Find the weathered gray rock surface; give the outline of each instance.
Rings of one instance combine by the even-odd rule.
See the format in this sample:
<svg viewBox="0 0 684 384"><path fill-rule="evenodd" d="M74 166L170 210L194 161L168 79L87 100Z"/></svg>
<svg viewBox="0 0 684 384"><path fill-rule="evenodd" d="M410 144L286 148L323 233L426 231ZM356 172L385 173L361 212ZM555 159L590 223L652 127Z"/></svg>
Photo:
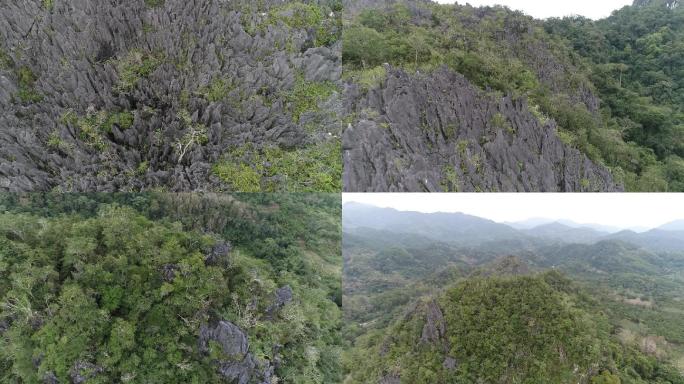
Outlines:
<svg viewBox="0 0 684 384"><path fill-rule="evenodd" d="M249 347L247 335L237 326L227 321L221 321L214 326L202 325L200 329L199 340L199 348L202 353L207 353L209 350L209 342L212 341L221 345L223 355L227 358L222 360L216 361L218 372L231 383L244 384L258 383L259 384L270 384L274 369L269 362L257 360L249 351Z"/></svg>
<svg viewBox="0 0 684 384"><path fill-rule="evenodd" d="M524 99L501 98L480 90L461 75L444 67L430 74L410 73L387 66L387 79L378 87L365 92L355 83L347 83L345 100L348 110L357 115L358 119L346 129L343 139L344 191L389 192L456 191L568 192L573 191L622 191L622 186L616 185L607 169L590 161L585 155L563 143L557 135L555 123L551 120L542 122L530 112Z"/></svg>
<svg viewBox="0 0 684 384"><path fill-rule="evenodd" d="M442 312L438 304L433 300L428 303L426 309L426 320L422 331L421 342L426 343L438 343L446 338L446 322Z"/></svg>
<svg viewBox="0 0 684 384"><path fill-rule="evenodd" d="M294 102L286 96L298 82L338 81L341 73L340 43L331 40L319 43L316 28L282 23L276 9L288 4L281 1L167 0L155 8L144 1L71 0L67 1L4 1L0 3L0 190L21 191L127 191L163 187L172 191L219 190L232 189L212 174L212 167L230 148L276 146L287 150L323 143L341 134L341 126L331 113L341 105L336 94L322 108L324 113L304 112L299 119L293 118ZM193 131L203 131L192 145L186 145ZM337 33L335 24L327 31Z"/></svg>
<svg viewBox="0 0 684 384"><path fill-rule="evenodd" d="M293 297L293 293L291 287L286 285L276 290L274 299L273 303L270 304L266 310L265 318L269 319L273 319L275 313L279 310L284 306L292 301Z"/></svg>
<svg viewBox="0 0 684 384"><path fill-rule="evenodd" d="M209 252L205 257L205 263L208 265L221 265L219 264L227 265L231 250L232 250L232 245L228 242L221 240L214 244Z"/></svg>

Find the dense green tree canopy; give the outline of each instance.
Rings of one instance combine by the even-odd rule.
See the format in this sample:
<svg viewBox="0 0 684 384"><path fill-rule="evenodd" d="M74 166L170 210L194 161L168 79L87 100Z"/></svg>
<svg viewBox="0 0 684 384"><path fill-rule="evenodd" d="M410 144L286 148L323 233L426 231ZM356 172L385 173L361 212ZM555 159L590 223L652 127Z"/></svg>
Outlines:
<svg viewBox="0 0 684 384"><path fill-rule="evenodd" d="M75 374L88 378L88 383L138 382L153 383L195 383L222 382L216 363L223 351L214 344L207 352L197 349L200 326L221 320L233 323L245 332L249 341L249 352L260 362L271 362L281 383L323 383L339 381L340 271L339 197L331 195L166 195L162 194L76 195L4 195L0 197L0 381L10 383L36 383L52 377L62 382L72 382ZM292 292L292 300L274 307L277 288L285 287Z"/></svg>

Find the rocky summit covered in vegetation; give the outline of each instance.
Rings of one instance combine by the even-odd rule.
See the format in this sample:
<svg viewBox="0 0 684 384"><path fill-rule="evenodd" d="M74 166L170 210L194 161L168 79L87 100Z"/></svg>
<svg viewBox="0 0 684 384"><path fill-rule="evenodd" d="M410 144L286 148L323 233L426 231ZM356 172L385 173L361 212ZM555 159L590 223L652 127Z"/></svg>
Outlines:
<svg viewBox="0 0 684 384"><path fill-rule="evenodd" d="M556 271L532 276L471 278L450 287L437 299L424 299L408 309L403 318L392 325L368 352L370 357L362 356L357 364L364 364L364 369L353 370L351 383L591 383L683 383L684 379L674 368L661 365L635 347L625 347L610 335L611 327L607 317L601 312L599 304Z"/></svg>
<svg viewBox="0 0 684 384"><path fill-rule="evenodd" d="M69 0L2 1L0 8L0 189L16 191L133 191L161 187L174 191L214 190L219 191L339 191L341 187L340 145L342 112L338 82L341 74L340 42L342 5L339 1L155 0L110 1Z"/></svg>
<svg viewBox="0 0 684 384"><path fill-rule="evenodd" d="M346 2L343 53L346 110L350 116L343 141L344 187L347 191L575 191L684 191L682 83L684 11L677 1L639 1L598 22L582 18L538 20L504 7L473 7L469 5L442 5L427 1L402 1L350 0Z"/></svg>
<svg viewBox="0 0 684 384"><path fill-rule="evenodd" d="M340 197L332 194L282 195L275 194L213 195L129 194L64 195L60 194L0 195L0 383L219 383L248 384L301 383L316 384L341 382L341 264Z"/></svg>
<svg viewBox="0 0 684 384"><path fill-rule="evenodd" d="M381 384L442 383L684 384L684 241L684 233L675 228L663 227L639 234L627 231L610 234L586 227L576 229L555 222L524 230L465 214L405 212L347 202L344 210L344 335L349 345L342 356L346 374L345 383Z"/></svg>

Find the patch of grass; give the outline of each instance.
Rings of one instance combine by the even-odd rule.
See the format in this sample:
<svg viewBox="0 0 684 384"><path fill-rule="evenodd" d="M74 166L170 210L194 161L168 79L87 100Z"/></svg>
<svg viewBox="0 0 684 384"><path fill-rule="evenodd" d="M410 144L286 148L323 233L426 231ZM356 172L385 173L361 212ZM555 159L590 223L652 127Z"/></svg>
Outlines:
<svg viewBox="0 0 684 384"><path fill-rule="evenodd" d="M250 144L230 152L223 161L215 165L214 172L221 179L232 186L233 190L243 192L275 191L302 192L339 192L341 188L342 164L340 156L342 143L339 140L290 151L274 146L259 150L254 149Z"/></svg>
<svg viewBox="0 0 684 384"><path fill-rule="evenodd" d="M146 34L156 32L156 28L151 24L145 23L143 23L143 32Z"/></svg>
<svg viewBox="0 0 684 384"><path fill-rule="evenodd" d="M583 190L588 190L588 189L590 186L590 180L585 178L584 178L580 180L580 184Z"/></svg>
<svg viewBox="0 0 684 384"><path fill-rule="evenodd" d="M71 109L69 109L65 112L64 112L60 118L60 122L64 125L76 125L76 124L78 120L78 115Z"/></svg>
<svg viewBox="0 0 684 384"><path fill-rule="evenodd" d="M456 146L457 148L457 150L461 157L467 156L466 155L466 151L468 147L469 143L469 141L467 140L459 140Z"/></svg>
<svg viewBox="0 0 684 384"><path fill-rule="evenodd" d="M163 6L165 2L165 0L145 0L145 4L147 7L154 8Z"/></svg>
<svg viewBox="0 0 684 384"><path fill-rule="evenodd" d="M110 133L114 125L118 126L124 130L130 128L133 124L134 120L134 116L132 112L128 111L123 111L109 114L106 119L102 125L102 130L105 132Z"/></svg>
<svg viewBox="0 0 684 384"><path fill-rule="evenodd" d="M220 178L231 185L234 191L247 192L260 192L261 190L262 166L258 164L253 166L245 163L237 163L229 161L227 162L222 162L214 167L214 173Z"/></svg>
<svg viewBox="0 0 684 384"><path fill-rule="evenodd" d="M444 127L444 131L445 139L449 140L455 137L458 130L458 123L456 122L452 122Z"/></svg>
<svg viewBox="0 0 684 384"><path fill-rule="evenodd" d="M313 111L317 111L319 103L328 99L337 89L334 83L330 82L314 82L306 81L303 76L299 76L293 88L285 96L285 100L290 104L292 117L295 122L299 122L301 115L307 112Z"/></svg>
<svg viewBox="0 0 684 384"><path fill-rule="evenodd" d="M60 149L63 145L64 144L57 131L52 131L54 132L51 132L48 138L47 144L49 148L56 149Z"/></svg>
<svg viewBox="0 0 684 384"><path fill-rule="evenodd" d="M506 117L502 114L500 113L496 113L492 118L491 122L492 126L493 126L497 128L503 129L506 127L507 121Z"/></svg>
<svg viewBox="0 0 684 384"><path fill-rule="evenodd" d="M506 127L506 131L511 135L515 135L517 131L516 130L512 125L508 124Z"/></svg>
<svg viewBox="0 0 684 384"><path fill-rule="evenodd" d="M209 102L216 102L225 99L233 88L233 87L229 82L222 78L216 78L207 86L201 92Z"/></svg>
<svg viewBox="0 0 684 384"><path fill-rule="evenodd" d="M282 22L290 28L300 29L319 25L324 18L323 12L318 6L311 4L306 4L299 2L291 2L291 3L275 8L271 11L271 23Z"/></svg>
<svg viewBox="0 0 684 384"><path fill-rule="evenodd" d="M505 130L507 132L512 135L515 135L516 131L514 127L512 126L510 122L504 115L500 113L496 113L493 117L491 122L492 126L496 128Z"/></svg>
<svg viewBox="0 0 684 384"><path fill-rule="evenodd" d="M157 68L161 63L163 61L156 56L148 53L144 53L138 50L133 50L125 57L117 61L116 65L119 76L119 81L115 89L120 92L128 92L135 88L142 78L150 76Z"/></svg>
<svg viewBox="0 0 684 384"><path fill-rule="evenodd" d="M147 171L149 169L149 165L148 161L143 161L137 166L136 170L136 174L140 176L144 175Z"/></svg>
<svg viewBox="0 0 684 384"><path fill-rule="evenodd" d="M550 119L546 114L542 111L540 106L536 104L533 105L529 107L529 111L535 116L540 123L540 124L544 125L548 123Z"/></svg>
<svg viewBox="0 0 684 384"><path fill-rule="evenodd" d="M386 70L384 66L379 66L365 70L345 71L349 74L344 76L347 78L351 78L355 80L356 84L358 84L363 91L368 91L375 88L380 86L385 80L387 75Z"/></svg>
<svg viewBox="0 0 684 384"><path fill-rule="evenodd" d="M46 10L50 11L53 9L54 5L54 0L42 0L42 5Z"/></svg>
<svg viewBox="0 0 684 384"><path fill-rule="evenodd" d="M565 144L572 147L576 147L576 144L577 140L576 136L569 132L568 131L559 129L557 132L557 134L561 141Z"/></svg>
<svg viewBox="0 0 684 384"><path fill-rule="evenodd" d="M341 35L342 25L341 18L338 14L334 19L329 18L324 9L314 4L306 4L302 2L288 2L287 4L273 8L269 13L267 18L256 25L251 22L248 17L243 17L242 24L246 32L253 36L259 31L264 31L270 25L275 25L281 23L292 29L311 29L315 30L315 46L328 46L338 41Z"/></svg>
<svg viewBox="0 0 684 384"><path fill-rule="evenodd" d="M91 112L84 116L80 116L72 110L68 110L60 117L60 122L65 125L69 125L77 127L79 131L79 138L88 145L99 150L105 149L106 145L103 135L111 132L115 125L123 129L127 129L131 127L134 121L134 117L133 113L129 111L115 112L101 111Z"/></svg>
<svg viewBox="0 0 684 384"><path fill-rule="evenodd" d="M0 70L7 70L12 68L13 66L13 62L11 58L4 50L0 48Z"/></svg>
<svg viewBox="0 0 684 384"><path fill-rule="evenodd" d="M451 165L445 165L442 170L442 178L440 184L444 192L458 192L459 188L458 187L458 177L454 167Z"/></svg>
<svg viewBox="0 0 684 384"><path fill-rule="evenodd" d="M78 119L76 125L79 130L79 138L88 145L98 150L103 150L106 146L100 127L101 127L106 119L106 115L102 113L95 113Z"/></svg>
<svg viewBox="0 0 684 384"><path fill-rule="evenodd" d="M24 103L32 103L39 102L43 100L43 96L37 92L34 88L35 81L37 80L34 74L29 67L24 66L18 69L17 73L18 79L18 89L17 97Z"/></svg>

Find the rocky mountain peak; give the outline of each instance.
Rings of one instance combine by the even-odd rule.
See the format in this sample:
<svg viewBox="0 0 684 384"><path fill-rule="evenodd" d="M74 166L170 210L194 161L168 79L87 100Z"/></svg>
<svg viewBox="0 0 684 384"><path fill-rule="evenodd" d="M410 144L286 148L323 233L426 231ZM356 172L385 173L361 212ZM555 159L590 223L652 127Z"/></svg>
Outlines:
<svg viewBox="0 0 684 384"><path fill-rule="evenodd" d="M641 7L645 6L660 5L666 5L668 8L673 9L677 7L681 4L681 0L635 0L633 4L633 6Z"/></svg>

